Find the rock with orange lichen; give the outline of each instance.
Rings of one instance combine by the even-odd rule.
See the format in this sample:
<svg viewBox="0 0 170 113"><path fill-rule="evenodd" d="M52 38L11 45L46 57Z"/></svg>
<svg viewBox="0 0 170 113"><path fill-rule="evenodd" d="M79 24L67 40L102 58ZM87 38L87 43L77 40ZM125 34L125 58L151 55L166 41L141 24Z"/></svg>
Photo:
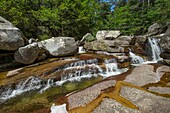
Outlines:
<svg viewBox="0 0 170 113"><path fill-rule="evenodd" d="M68 98L69 107L68 108L69 110L74 108L82 106L86 106L86 104L90 103L92 101L100 95L102 91L103 90L114 85L116 82L115 80L108 80L110 81L105 81L97 84L84 90L74 94L70 95Z"/></svg>
<svg viewBox="0 0 170 113"><path fill-rule="evenodd" d="M141 113L139 110L130 108L124 106L118 102L112 99L104 98L99 106L95 109L94 109L92 113Z"/></svg>
<svg viewBox="0 0 170 113"><path fill-rule="evenodd" d="M152 86L154 87L149 87L149 89L147 90L155 92L162 94L170 94L170 87L156 87Z"/></svg>
<svg viewBox="0 0 170 113"><path fill-rule="evenodd" d="M120 95L124 98L125 98L129 100L139 108L139 112L140 111L143 113L169 113L170 109L169 104L170 106L170 98L167 98L160 96L155 95L145 91L130 87L124 86L121 88Z"/></svg>

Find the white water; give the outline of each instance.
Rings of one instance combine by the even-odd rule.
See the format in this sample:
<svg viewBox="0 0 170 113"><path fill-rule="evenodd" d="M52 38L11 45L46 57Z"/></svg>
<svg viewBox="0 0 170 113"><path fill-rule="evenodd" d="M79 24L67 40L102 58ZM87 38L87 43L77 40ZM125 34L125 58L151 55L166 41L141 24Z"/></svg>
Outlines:
<svg viewBox="0 0 170 113"><path fill-rule="evenodd" d="M152 53L152 59L153 61L157 61L161 59L160 57L161 51L161 50L158 44L158 39L152 38L148 38L149 43L151 47Z"/></svg>
<svg viewBox="0 0 170 113"><path fill-rule="evenodd" d="M128 70L127 68L121 69L119 69L115 60L116 59L113 59L105 60L104 63L106 69L102 69L98 64L98 60L96 59L90 59L92 60L88 60L78 61L67 65L56 71L63 71L60 81L54 81L53 79L49 79L46 81L44 81L37 77L30 77L26 80L18 84L15 89L9 88L8 88L3 92L1 92L0 96L0 100L6 100L21 94L25 92L33 90L37 90L41 93L53 86L59 86L68 81L81 81L82 78L87 78L96 77L99 75L104 77L102 78L105 78L111 76L120 74L127 71ZM65 73L68 71L69 71L69 73Z"/></svg>
<svg viewBox="0 0 170 113"><path fill-rule="evenodd" d="M138 56L131 52L129 52L130 57L132 58L131 63L132 61L132 65L137 66L141 64L158 63L157 62L157 61L162 59L161 57L160 59L161 49L158 44L159 40L154 38L148 38L149 44L151 48L152 56L152 61L144 61L144 59L142 57Z"/></svg>
<svg viewBox="0 0 170 113"><path fill-rule="evenodd" d="M55 105L54 103L51 107L51 113L68 113L66 109L66 104L55 106Z"/></svg>
<svg viewBox="0 0 170 113"><path fill-rule="evenodd" d="M131 52L129 52L130 58L132 58L131 61L133 64L142 64L144 61L142 57L138 56Z"/></svg>
<svg viewBox="0 0 170 113"><path fill-rule="evenodd" d="M84 50L83 46L79 46L78 53L85 53L85 48Z"/></svg>
<svg viewBox="0 0 170 113"><path fill-rule="evenodd" d="M40 89L42 86L41 82L43 81L38 78L34 77L30 76L32 77L30 77L26 80L22 82L21 82L17 85L15 89L9 88L4 92L1 92L0 97L0 101L1 99L4 100L14 97L23 93L24 92L30 91L33 90Z"/></svg>

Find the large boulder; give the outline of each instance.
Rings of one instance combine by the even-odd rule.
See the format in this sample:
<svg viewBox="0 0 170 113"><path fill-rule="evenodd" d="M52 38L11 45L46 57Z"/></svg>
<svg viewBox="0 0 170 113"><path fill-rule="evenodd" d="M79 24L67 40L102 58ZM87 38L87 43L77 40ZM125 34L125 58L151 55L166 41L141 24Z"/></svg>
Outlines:
<svg viewBox="0 0 170 113"><path fill-rule="evenodd" d="M111 39L115 39L116 38L121 34L120 31L116 30L107 30L109 31L105 30L101 30L103 31L98 31L96 35L96 39L98 40Z"/></svg>
<svg viewBox="0 0 170 113"><path fill-rule="evenodd" d="M169 26L165 33L163 37L161 37L160 42L160 46L166 51L164 52L169 52L170 54L170 24Z"/></svg>
<svg viewBox="0 0 170 113"><path fill-rule="evenodd" d="M154 32L158 32L158 31L160 27L161 26L157 23L155 23L151 25L148 29L148 31L149 33Z"/></svg>
<svg viewBox="0 0 170 113"><path fill-rule="evenodd" d="M26 46L22 47L21 47L16 51L15 51L14 55L15 61L16 61L23 64L30 64L34 62L37 58L39 54L39 50L38 45L37 43L33 43Z"/></svg>
<svg viewBox="0 0 170 113"><path fill-rule="evenodd" d="M13 51L17 50L19 47L24 46L27 40L19 29L13 26L10 22L6 20L2 17L0 15L0 50L4 50Z"/></svg>
<svg viewBox="0 0 170 113"><path fill-rule="evenodd" d="M95 40L97 41L89 42L85 43L84 48L87 50L92 51L90 50L95 51L100 51L115 52L128 52L129 43L128 41L114 40Z"/></svg>
<svg viewBox="0 0 170 113"><path fill-rule="evenodd" d="M39 42L38 43L38 47L41 49L43 49L47 51L47 53L48 51L50 55L55 56L62 56L73 55L77 52L78 48L77 43L76 43L74 38L70 37L54 37L50 39L49 39Z"/></svg>

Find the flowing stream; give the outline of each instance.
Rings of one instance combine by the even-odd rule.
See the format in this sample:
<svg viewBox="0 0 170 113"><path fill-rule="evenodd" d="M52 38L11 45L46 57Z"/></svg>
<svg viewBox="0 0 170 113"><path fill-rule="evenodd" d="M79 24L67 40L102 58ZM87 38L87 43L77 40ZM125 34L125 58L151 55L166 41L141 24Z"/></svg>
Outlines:
<svg viewBox="0 0 170 113"><path fill-rule="evenodd" d="M152 54L152 59L153 61L157 61L161 59L160 57L161 51L160 46L159 48L158 41L160 40L153 38L148 38L149 43L151 48Z"/></svg>
<svg viewBox="0 0 170 113"><path fill-rule="evenodd" d="M100 75L101 76L104 78L111 76L117 75L127 71L129 69L125 68L119 69L117 63L115 59L104 60L104 62L100 63L98 59L91 59L89 60L84 60L78 61L71 63L65 65L55 70L53 73L62 72L61 75L61 80L56 81L56 80L51 78L51 79L46 80L46 81L41 79L40 77L32 76L28 78L28 79L17 84L15 88L9 87L5 88L2 93L1 91L0 97L0 101L4 101L11 98L21 94L28 91L37 90L41 93L43 93L43 92L51 87L55 87L60 86L64 83L68 81L72 82L73 81L81 81L82 78L87 78L96 77ZM100 65L103 64L102 66Z"/></svg>
<svg viewBox="0 0 170 113"><path fill-rule="evenodd" d="M133 65L140 64L142 64L155 63L159 60L161 60L160 56L161 52L162 52L160 47L158 43L160 41L158 39L152 38L148 38L149 45L151 49L150 51L152 54L152 61L146 61L141 57L137 55L130 51L129 54L129 55L131 59L132 57L131 62Z"/></svg>

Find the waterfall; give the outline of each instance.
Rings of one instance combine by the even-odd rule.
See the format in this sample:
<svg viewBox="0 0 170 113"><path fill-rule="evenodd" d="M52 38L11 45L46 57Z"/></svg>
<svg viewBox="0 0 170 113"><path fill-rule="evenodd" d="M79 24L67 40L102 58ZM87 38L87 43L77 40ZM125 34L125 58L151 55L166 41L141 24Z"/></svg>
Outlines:
<svg viewBox="0 0 170 113"><path fill-rule="evenodd" d="M106 77L120 74L127 71L128 69L127 68L121 69L118 68L118 65L115 59L111 59L103 61L105 62L105 65L106 71L103 71L105 72L101 75L104 77Z"/></svg>
<svg viewBox="0 0 170 113"><path fill-rule="evenodd" d="M151 48L152 54L152 60L155 61L160 60L161 59L159 55L161 54L161 50L158 44L158 41L160 40L153 38L148 38L149 43Z"/></svg>
<svg viewBox="0 0 170 113"><path fill-rule="evenodd" d="M127 71L128 70L127 68L121 69L119 69L117 63L115 59L113 58L114 59L104 60L102 64L106 67L103 67L97 63L99 63L99 60L97 59L83 60L70 63L63 66L58 69L59 70L54 71L54 73L61 72L61 80L56 81L53 79L43 80L39 77L32 76L28 78L28 79L17 84L15 88L9 87L2 91L0 95L0 103L2 100L6 100L8 99L16 96L28 91L35 90L39 91L41 93L50 88L50 87L54 87L59 86L68 81L72 82L73 81L79 81L83 78L87 78L96 77L99 75L104 77L102 78L105 78L111 76L120 74ZM101 65L101 62L100 63Z"/></svg>
<svg viewBox="0 0 170 113"><path fill-rule="evenodd" d="M83 46L79 46L78 53L85 53L85 50Z"/></svg>
<svg viewBox="0 0 170 113"><path fill-rule="evenodd" d="M38 78L34 77L30 76L32 77L30 77L26 80L21 82L18 84L17 84L15 89L9 88L5 88L7 89L3 92L1 92L0 96L0 100L4 100L17 96L15 95L19 95L25 92L33 90L40 89L42 86L41 82L43 81Z"/></svg>
<svg viewBox="0 0 170 113"><path fill-rule="evenodd" d="M129 52L130 58L132 58L131 61L133 64L142 64L144 61L142 57L138 56L131 52Z"/></svg>

